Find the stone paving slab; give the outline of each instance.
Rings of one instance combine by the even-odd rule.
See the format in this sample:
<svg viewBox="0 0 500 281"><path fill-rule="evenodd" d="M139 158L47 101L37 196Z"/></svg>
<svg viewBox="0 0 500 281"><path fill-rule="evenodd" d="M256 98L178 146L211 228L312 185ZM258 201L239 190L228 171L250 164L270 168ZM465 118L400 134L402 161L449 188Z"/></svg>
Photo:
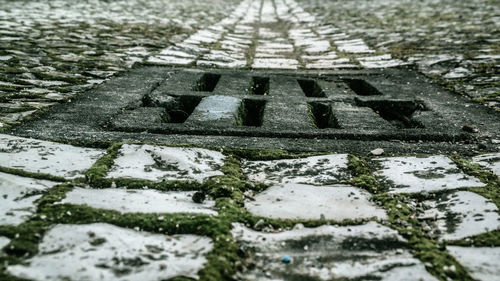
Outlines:
<svg viewBox="0 0 500 281"><path fill-rule="evenodd" d="M319 219L340 221L349 219L352 220L373 218L386 219L387 216L384 210L376 206L370 201L370 194L358 188L347 185L334 185L318 186L298 184L286 184L282 186L272 186L263 192L258 194L245 202L245 207L254 215L273 218L284 219L319 220Z"/></svg>
<svg viewBox="0 0 500 281"><path fill-rule="evenodd" d="M72 225L56 225L50 229L41 242L39 254L28 260L27 264L10 266L6 270L14 276L36 280L148 280L161 280L178 276L197 278L196 272L201 269L206 261L204 256L214 247L210 238L193 235L182 235L168 236L126 229L107 224L98 223L96 224ZM90 252L92 257L88 258Z"/></svg>
<svg viewBox="0 0 500 281"><path fill-rule="evenodd" d="M80 188L76 187L65 195L67 196L59 203L65 203L89 206L93 208L101 209L114 210L123 213L192 213L214 215L218 214L213 209L215 201L207 199L200 203L193 202L193 196L194 192L178 192L174 191L168 192L164 192L152 190L113 189L115 188L103 189Z"/></svg>
<svg viewBox="0 0 500 281"><path fill-rule="evenodd" d="M500 153L492 153L488 154L484 154L473 157L472 161L490 170L498 176L500 177Z"/></svg>
<svg viewBox="0 0 500 281"><path fill-rule="evenodd" d="M376 223L372 222L363 225L353 226L323 226L315 228L299 228L278 233L265 233L252 230L240 224L234 224L232 233L246 256L246 270L239 276L245 280L290 280L304 278L313 278L319 280L346 279L355 279L366 280L370 279L385 280L437 280L425 270L423 264L412 256L405 246L406 242L396 231ZM282 262L284 256L290 257L288 262Z"/></svg>
<svg viewBox="0 0 500 281"><path fill-rule="evenodd" d="M466 267L474 278L481 281L492 280L500 280L500 248L498 247L493 248L487 247L470 247L448 246L446 248L450 253L453 256Z"/></svg>
<svg viewBox="0 0 500 281"><path fill-rule="evenodd" d="M24 171L36 173L42 173L71 179L83 176L83 172L94 164L94 162L104 155L105 151L101 149L79 147L63 144L33 139L22 138L8 135L0 134L0 166L8 168L20 169Z"/></svg>
<svg viewBox="0 0 500 281"><path fill-rule="evenodd" d="M218 170L222 167L225 156L218 152L205 149L195 148L185 148L167 147L147 145L131 145L125 144L119 151L119 156L115 159L114 163L106 177L109 178L131 178L144 179L153 181L172 180L183 180L202 181L210 177L223 174Z"/></svg>
<svg viewBox="0 0 500 281"><path fill-rule="evenodd" d="M0 249L4 248L9 242L10 244L10 239L6 238L7 237L0 236ZM0 253L0 257L2 255L1 251Z"/></svg>
<svg viewBox="0 0 500 281"><path fill-rule="evenodd" d="M400 193L425 192L453 189L464 187L484 186L484 184L477 179L461 172L455 164L445 156L439 155L434 156L422 157L401 157L381 158L375 159L381 163L383 168L377 171L377 174L386 178L391 186L389 193Z"/></svg>
<svg viewBox="0 0 500 281"><path fill-rule="evenodd" d="M36 211L36 201L42 197L43 192L58 184L57 182L41 180L18 176L0 172L0 225L17 225L29 219Z"/></svg>

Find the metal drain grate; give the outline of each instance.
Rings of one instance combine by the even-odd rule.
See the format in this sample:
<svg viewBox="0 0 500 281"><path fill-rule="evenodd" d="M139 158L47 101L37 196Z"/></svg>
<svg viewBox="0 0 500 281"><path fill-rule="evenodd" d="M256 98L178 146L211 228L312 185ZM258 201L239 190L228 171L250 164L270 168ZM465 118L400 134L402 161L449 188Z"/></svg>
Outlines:
<svg viewBox="0 0 500 281"><path fill-rule="evenodd" d="M263 140L269 141L269 147L287 148L278 139L287 139L285 143L299 140L316 150L313 146L332 147L339 146L341 141L457 142L475 143L477 137L463 128L485 125L482 131L498 132L498 116L430 84L428 80L412 72L403 70L367 71L346 71L321 73L309 72L282 72L211 70L145 67L115 78L68 104L59 106L39 121L16 128L13 132L23 135L58 135L64 138L79 138L99 140L117 139L222 144L232 143L236 146L267 147ZM325 143L316 145L322 139Z"/></svg>

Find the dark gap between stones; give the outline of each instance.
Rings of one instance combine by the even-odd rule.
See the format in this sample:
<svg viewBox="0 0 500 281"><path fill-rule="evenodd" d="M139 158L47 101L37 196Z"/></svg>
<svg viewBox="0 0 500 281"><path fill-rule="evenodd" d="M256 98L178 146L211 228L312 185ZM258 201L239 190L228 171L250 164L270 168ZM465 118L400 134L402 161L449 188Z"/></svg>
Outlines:
<svg viewBox="0 0 500 281"><path fill-rule="evenodd" d="M186 120L192 113L196 107L201 101L202 97L194 96L181 96L179 97L174 97L177 101L173 107L167 108L163 117L163 120L168 123L184 123Z"/></svg>
<svg viewBox="0 0 500 281"><path fill-rule="evenodd" d="M302 90L307 97L326 97L326 95L316 81L314 80L296 79L299 84Z"/></svg>
<svg viewBox="0 0 500 281"><path fill-rule="evenodd" d="M251 92L251 94L256 95L268 95L269 93L269 80L271 80L267 77L254 77L256 76L252 77Z"/></svg>
<svg viewBox="0 0 500 281"><path fill-rule="evenodd" d="M426 109L422 102L415 101L387 100L383 100L363 101L359 99L356 99L356 105L372 108L371 109L384 119L388 121L396 127L401 128L424 128L423 124L417 121L412 119L412 115L418 110L425 111Z"/></svg>
<svg viewBox="0 0 500 281"><path fill-rule="evenodd" d="M263 115L266 102L265 100L244 99L240 108L240 114L241 120L240 125L244 126L248 126L261 127L263 120Z"/></svg>
<svg viewBox="0 0 500 281"><path fill-rule="evenodd" d="M338 121L335 117L332 111L330 104L326 103L314 102L310 102L309 107L311 111L314 123L318 129L331 128L340 128Z"/></svg>
<svg viewBox="0 0 500 281"><path fill-rule="evenodd" d="M197 81L195 85L194 85L192 89L193 91L197 91L212 92L215 88L221 76L220 74L206 73L204 73Z"/></svg>
<svg viewBox="0 0 500 281"><path fill-rule="evenodd" d="M344 81L357 95L366 96L378 95L382 95L382 93L369 83L364 80L360 79L345 79Z"/></svg>

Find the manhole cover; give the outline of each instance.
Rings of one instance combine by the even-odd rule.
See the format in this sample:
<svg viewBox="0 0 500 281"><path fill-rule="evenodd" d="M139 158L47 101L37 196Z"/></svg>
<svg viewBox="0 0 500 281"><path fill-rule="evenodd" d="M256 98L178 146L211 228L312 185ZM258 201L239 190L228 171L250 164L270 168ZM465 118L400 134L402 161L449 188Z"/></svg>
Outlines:
<svg viewBox="0 0 500 281"><path fill-rule="evenodd" d="M413 151L415 146L444 150L469 149L468 145L477 147L478 138L494 138L498 135L500 123L498 114L445 91L417 74L407 70L306 72L279 72L143 67L119 76L70 102L54 108L43 118L14 129L14 134L44 138L56 138L87 141L103 141L114 140L187 143L249 147L282 148L304 150L359 150L361 145L370 143L379 147L389 146Z"/></svg>

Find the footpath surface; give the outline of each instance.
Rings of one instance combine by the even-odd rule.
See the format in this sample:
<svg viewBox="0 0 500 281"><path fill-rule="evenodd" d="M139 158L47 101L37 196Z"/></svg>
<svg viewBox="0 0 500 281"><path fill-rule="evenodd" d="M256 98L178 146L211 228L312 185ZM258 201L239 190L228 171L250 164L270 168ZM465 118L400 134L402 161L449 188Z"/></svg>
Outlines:
<svg viewBox="0 0 500 281"><path fill-rule="evenodd" d="M316 72L394 68L412 68L454 93L482 104L493 114L498 114L499 8L494 1L481 0L472 4L459 1L310 1L302 0L184 1L81 1L71 4L64 1L0 1L0 220L0 280L419 280L500 280L500 140L489 137L488 152L480 148L466 152L397 153L368 146L351 151L307 152L270 149L254 149L181 143L78 141L54 138L36 139L10 135L11 130L38 118L43 120L48 109L69 104L97 86L130 69L148 65L204 69L208 68ZM228 97L223 106L205 105L212 116L239 111ZM200 104L196 113L204 118Z"/></svg>

